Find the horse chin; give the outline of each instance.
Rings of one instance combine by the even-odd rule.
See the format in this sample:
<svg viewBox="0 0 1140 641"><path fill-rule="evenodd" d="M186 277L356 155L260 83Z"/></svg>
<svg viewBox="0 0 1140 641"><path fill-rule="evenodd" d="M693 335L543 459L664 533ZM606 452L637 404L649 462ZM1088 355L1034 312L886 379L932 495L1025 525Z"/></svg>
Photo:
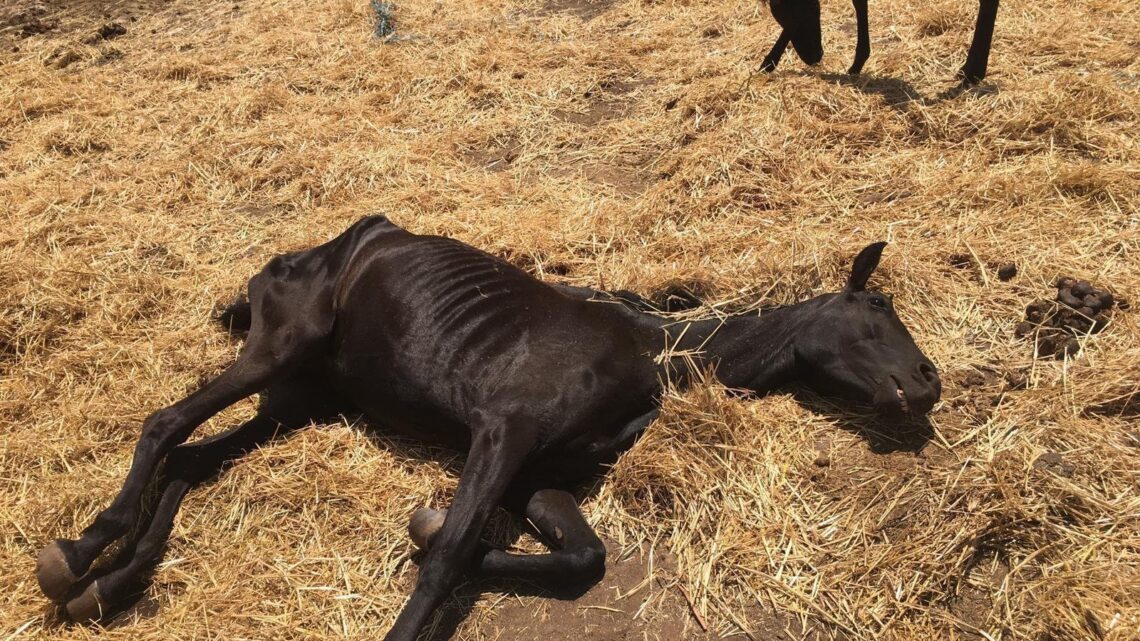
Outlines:
<svg viewBox="0 0 1140 641"><path fill-rule="evenodd" d="M819 375L807 381L809 388L826 397L845 400L872 411L884 419L895 421L905 421L925 415L933 405L920 390L913 390L908 394L903 385L894 375L887 375L883 381L868 380L854 374L838 375L834 373L828 375Z"/></svg>
<svg viewBox="0 0 1140 641"><path fill-rule="evenodd" d="M872 398L872 404L878 414L890 419L901 419L912 415L912 406L906 392L894 376L888 376L876 389Z"/></svg>
<svg viewBox="0 0 1140 641"><path fill-rule="evenodd" d="M900 420L921 418L930 412L937 399L937 394L931 395L921 388L912 388L909 393L905 387L895 376L890 375L876 389L871 402L877 413L885 417Z"/></svg>

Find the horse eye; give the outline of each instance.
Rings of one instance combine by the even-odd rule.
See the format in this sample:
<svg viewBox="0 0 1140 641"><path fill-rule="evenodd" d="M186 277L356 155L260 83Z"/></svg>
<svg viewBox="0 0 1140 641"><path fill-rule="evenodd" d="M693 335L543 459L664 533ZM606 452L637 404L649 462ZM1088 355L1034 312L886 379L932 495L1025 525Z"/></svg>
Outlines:
<svg viewBox="0 0 1140 641"><path fill-rule="evenodd" d="M883 297L879 296L874 296L869 299L869 303L874 307L882 309L886 309L887 305L886 301Z"/></svg>

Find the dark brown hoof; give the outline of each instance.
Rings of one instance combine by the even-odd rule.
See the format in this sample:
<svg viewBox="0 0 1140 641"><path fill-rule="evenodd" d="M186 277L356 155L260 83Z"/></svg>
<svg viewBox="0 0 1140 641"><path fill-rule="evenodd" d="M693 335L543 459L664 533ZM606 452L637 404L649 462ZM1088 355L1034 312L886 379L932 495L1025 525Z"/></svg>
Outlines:
<svg viewBox="0 0 1140 641"><path fill-rule="evenodd" d="M421 508L414 513L409 523L409 532L410 536L417 546L425 551L429 549L433 538L443 525L448 510L436 510L428 508Z"/></svg>
<svg viewBox="0 0 1140 641"><path fill-rule="evenodd" d="M957 74L957 78L966 86L974 86L982 82L987 74L985 69L980 70L972 68L967 65L962 67Z"/></svg>
<svg viewBox="0 0 1140 641"><path fill-rule="evenodd" d="M79 579L71 570L58 540L43 548L39 553L36 566L36 575L40 588L44 595L56 602L61 602Z"/></svg>
<svg viewBox="0 0 1140 641"><path fill-rule="evenodd" d="M73 621L81 623L96 621L101 618L106 609L105 605L99 594L98 581L94 581L78 596L67 603L66 608L69 618Z"/></svg>

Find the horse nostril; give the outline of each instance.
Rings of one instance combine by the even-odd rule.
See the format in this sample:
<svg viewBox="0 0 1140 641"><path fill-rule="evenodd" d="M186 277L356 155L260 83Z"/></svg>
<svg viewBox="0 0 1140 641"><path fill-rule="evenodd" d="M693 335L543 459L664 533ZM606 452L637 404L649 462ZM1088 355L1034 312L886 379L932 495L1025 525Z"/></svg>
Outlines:
<svg viewBox="0 0 1140 641"><path fill-rule="evenodd" d="M927 362L919 363L918 371L921 378L929 384L933 384L939 381L937 372L933 365Z"/></svg>

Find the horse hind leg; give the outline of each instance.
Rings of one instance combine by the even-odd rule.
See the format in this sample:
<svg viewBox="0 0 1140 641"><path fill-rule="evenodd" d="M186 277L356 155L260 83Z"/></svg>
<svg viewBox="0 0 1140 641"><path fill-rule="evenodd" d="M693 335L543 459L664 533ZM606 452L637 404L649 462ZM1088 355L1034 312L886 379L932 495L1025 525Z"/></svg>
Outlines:
<svg viewBox="0 0 1140 641"><path fill-rule="evenodd" d="M43 594L58 602L69 600L76 584L82 581L96 559L138 521L143 491L161 462L172 449L186 440L196 428L222 409L279 381L301 366L331 329L333 320L332 291L335 283L312 278L310 274L326 272L319 263L321 255L301 255L276 259L250 281L252 320L249 336L236 362L217 377L184 399L151 415L145 421L128 474L118 495L75 540L59 539L44 547L37 560L36 576Z"/></svg>
<svg viewBox="0 0 1140 641"><path fill-rule="evenodd" d="M145 422L129 472L119 493L109 507L102 511L76 540L58 539L44 548L37 559L37 579L43 593L57 602L67 599L73 585L83 578L94 562L110 544L124 535L138 520L143 491L161 462L172 449L187 439L194 429L214 414L244 397L253 394L270 382L274 369L261 358L244 358L198 391L178 403L152 414Z"/></svg>
<svg viewBox="0 0 1140 641"><path fill-rule="evenodd" d="M68 616L74 621L97 620L130 604L145 587L149 574L160 561L176 515L186 495L191 489L219 476L229 463L257 448L280 439L288 434L313 422L336 414L342 409L315 382L302 377L294 377L287 382L277 385L264 396L265 400L257 415L248 422L220 434L176 447L166 458L157 482L157 503L120 552L117 559L106 568L93 572L74 589L65 605Z"/></svg>

